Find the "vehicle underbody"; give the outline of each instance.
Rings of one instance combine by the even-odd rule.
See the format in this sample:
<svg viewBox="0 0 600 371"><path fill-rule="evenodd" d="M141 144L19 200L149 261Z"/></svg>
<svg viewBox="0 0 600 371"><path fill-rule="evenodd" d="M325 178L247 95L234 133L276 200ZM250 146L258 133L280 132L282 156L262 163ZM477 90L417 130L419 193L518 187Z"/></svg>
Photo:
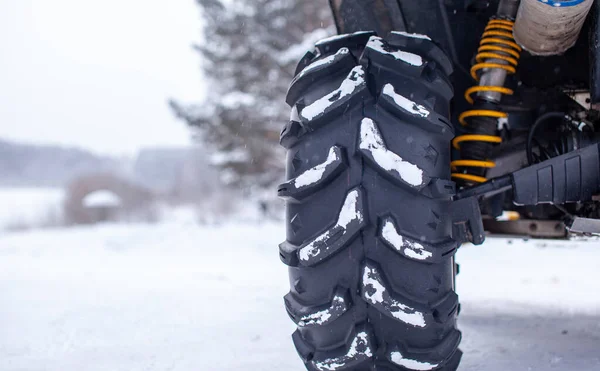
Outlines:
<svg viewBox="0 0 600 371"><path fill-rule="evenodd" d="M500 177L534 164L600 142L600 94L600 42L599 7L594 5L584 24L575 45L561 55L539 56L518 50L516 72L507 76L503 86L513 91L493 104L492 110L506 113L499 127L490 129L486 134L501 137L502 143L490 145L484 142L467 142L461 150L454 150L453 159L489 160L493 167L454 167L453 172L491 179ZM515 13L520 1L455 0L451 1L437 0L410 1L406 0L329 0L338 31L342 34L374 29L379 35L385 35L394 30L427 35L442 48L452 60L454 71L450 78L455 91L450 118L458 136L484 132L485 120L470 122L466 127L459 122L460 114L474 108L472 103L467 102L463 93L477 84L470 71L481 44L482 36L491 19L498 18L498 12ZM536 205L515 205L512 188L480 199L484 228L490 233L552 238L566 238L576 218L596 219L600 217L600 204L594 194L592 199L571 200L567 203L543 201ZM595 221L577 219L575 231L586 233L600 232ZM475 182L452 176L462 190L480 182ZM485 158L473 157L473 151L484 153ZM588 168L581 172L597 172L597 168ZM500 2L508 10L499 9ZM582 223L587 227L580 231Z"/></svg>

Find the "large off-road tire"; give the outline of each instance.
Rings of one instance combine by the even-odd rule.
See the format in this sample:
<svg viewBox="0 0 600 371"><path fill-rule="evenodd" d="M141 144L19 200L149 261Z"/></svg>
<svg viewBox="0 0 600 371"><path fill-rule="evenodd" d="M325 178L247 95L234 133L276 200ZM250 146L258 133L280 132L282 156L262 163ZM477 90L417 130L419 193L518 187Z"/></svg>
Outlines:
<svg viewBox="0 0 600 371"><path fill-rule="evenodd" d="M279 246L281 259L289 266L290 292L285 297L286 310L299 327L292 337L299 354L309 370L456 370L461 357L458 347L462 335L455 326L460 304L454 290L455 265L454 254L460 243L452 237L451 198L455 192L454 183L450 181L450 143L454 131L449 121L449 102L453 93L448 79L452 66L442 51L425 36L393 32L385 39L365 32L325 39L303 58L287 95L287 101L292 107L291 119L281 133L281 143L287 150L287 181L278 187L278 194L287 200L287 240Z"/></svg>

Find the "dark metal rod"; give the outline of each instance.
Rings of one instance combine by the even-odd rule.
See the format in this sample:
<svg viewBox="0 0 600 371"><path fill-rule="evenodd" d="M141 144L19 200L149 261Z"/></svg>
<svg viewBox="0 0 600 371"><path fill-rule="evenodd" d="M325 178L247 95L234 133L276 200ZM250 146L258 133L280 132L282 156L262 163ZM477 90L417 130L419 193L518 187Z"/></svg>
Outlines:
<svg viewBox="0 0 600 371"><path fill-rule="evenodd" d="M509 190L513 187L512 176L510 175L507 175L492 179L482 184L461 190L454 198L456 200L462 199L470 197L481 197L488 198L499 193L505 192Z"/></svg>

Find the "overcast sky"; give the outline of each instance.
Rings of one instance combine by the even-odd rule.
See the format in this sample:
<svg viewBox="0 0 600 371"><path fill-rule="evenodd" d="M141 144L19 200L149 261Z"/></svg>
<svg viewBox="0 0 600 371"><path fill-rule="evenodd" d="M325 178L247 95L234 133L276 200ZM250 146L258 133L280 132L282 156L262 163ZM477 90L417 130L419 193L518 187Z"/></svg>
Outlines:
<svg viewBox="0 0 600 371"><path fill-rule="evenodd" d="M169 146L189 143L189 136L185 125L174 118L166 103L170 96L189 102L198 101L204 96L198 55L191 50L191 44L200 39L200 14L194 0L0 0L0 137L22 141L83 147L100 153L129 154L144 146Z"/></svg>

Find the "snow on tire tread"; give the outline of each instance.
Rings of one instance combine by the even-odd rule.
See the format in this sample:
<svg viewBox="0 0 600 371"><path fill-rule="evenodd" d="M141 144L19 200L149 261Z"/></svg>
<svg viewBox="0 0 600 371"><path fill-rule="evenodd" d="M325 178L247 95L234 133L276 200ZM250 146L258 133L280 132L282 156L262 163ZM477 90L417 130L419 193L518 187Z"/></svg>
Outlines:
<svg viewBox="0 0 600 371"><path fill-rule="evenodd" d="M364 205L364 196L361 188L354 188L347 194L336 221L334 225L298 249L298 255L300 263L304 265L313 265L318 263L342 248L355 236L365 224Z"/></svg>
<svg viewBox="0 0 600 371"><path fill-rule="evenodd" d="M363 330L357 333L353 339L345 354L337 357L310 361L316 370L323 371L350 370L356 365L373 357L374 351L372 341L368 332Z"/></svg>
<svg viewBox="0 0 600 371"><path fill-rule="evenodd" d="M359 148L363 155L370 159L380 171L388 174L402 183L404 183L419 189L426 185L429 179L424 173L423 169L416 165L403 159L400 155L389 150L386 145L376 123L370 118L363 118L360 128L360 139Z"/></svg>
<svg viewBox="0 0 600 371"><path fill-rule="evenodd" d="M304 122L308 122L326 114L334 108L342 105L348 101L352 95L361 90L366 88L365 76L365 72L362 66L355 66L350 72L346 78L342 82L339 87L303 108L300 112L300 117Z"/></svg>
<svg viewBox="0 0 600 371"><path fill-rule="evenodd" d="M377 308L382 312L389 316L393 317L409 325L416 327L426 327L425 314L405 303L400 299L394 296L386 286L384 282L379 268L372 264L367 262L362 271L362 278L361 295L367 302Z"/></svg>

